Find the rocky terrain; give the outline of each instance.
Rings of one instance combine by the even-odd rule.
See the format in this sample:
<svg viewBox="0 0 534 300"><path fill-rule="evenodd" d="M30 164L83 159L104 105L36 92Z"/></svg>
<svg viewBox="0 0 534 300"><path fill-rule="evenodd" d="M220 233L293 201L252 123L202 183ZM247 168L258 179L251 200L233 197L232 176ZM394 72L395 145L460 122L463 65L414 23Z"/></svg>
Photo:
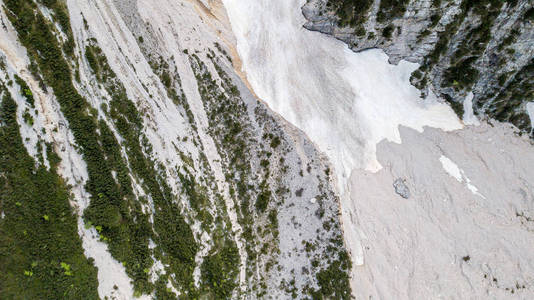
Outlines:
<svg viewBox="0 0 534 300"><path fill-rule="evenodd" d="M304 134L275 114L255 97L233 65L239 63L232 41L233 35L221 3L197 1L1 0L0 57L1 108L0 113L0 237L0 299L115 299L150 298L158 299L245 298L331 297L348 299L350 292L348 280L350 261L344 246L339 217L339 200L334 192L329 163Z"/></svg>
<svg viewBox="0 0 534 300"><path fill-rule="evenodd" d="M534 205L533 144L523 132L533 133L534 105L531 101L532 45L531 2L525 1L462 1L388 1L390 9L370 0L356 18L341 14L338 6L325 6L326 2L299 0L242 1L234 0L0 0L0 285L0 299L340 299L532 298L534 291ZM472 85L466 84L463 76L448 69L465 64L478 71ZM335 35L356 50L379 47L386 50L350 51L342 41L304 28L303 8L310 29ZM436 44L444 47L435 60L430 60ZM484 120L484 114L519 126ZM446 95L461 118L439 97ZM482 37L488 29L494 35L487 41ZM453 86L445 86L445 78L453 78ZM451 53L460 53L453 64Z"/></svg>
<svg viewBox="0 0 534 300"><path fill-rule="evenodd" d="M302 25L306 23L301 11L293 9L305 4L305 0L238 1L226 0L225 4L237 42L237 47L248 81L258 96L283 117L303 130L331 161L341 201L341 217L345 243L352 260L351 284L353 296L357 299L528 299L533 295L533 255L531 250L534 242L531 226L534 198L533 174L529 167L534 162L532 141L514 126L496 121L481 121L467 108L462 120L445 104L431 92L426 99L420 99L420 91L410 84L410 75L420 66L403 60L396 65L389 64L387 55L378 49L359 52L350 51L343 42L326 35L304 29Z"/></svg>
<svg viewBox="0 0 534 300"><path fill-rule="evenodd" d="M505 124L492 123L450 132L427 128L423 134L401 127L402 145L383 141L378 146L377 155L384 168L375 174L356 170L351 177L352 192L351 217L361 233L365 264L354 267L353 288L356 299L466 299L530 299L534 293L534 267L531 251L534 239L532 212L534 203L534 174L529 166L534 159L533 146L528 137L519 138L512 133L517 129ZM400 179L409 194L395 192L395 186Z"/></svg>
<svg viewBox="0 0 534 300"><path fill-rule="evenodd" d="M307 22L305 28L332 35L346 43L354 52L374 48L383 49L389 57L390 62L396 64L402 59L420 64L420 68L412 74L411 81L426 96L430 90L450 103L460 117L464 114L465 99L470 97L475 114L514 124L528 134L532 129L526 105L534 100L534 3L529 0L497 1L439 0L410 1L360 0L349 1L338 0L308 0L302 9Z"/></svg>

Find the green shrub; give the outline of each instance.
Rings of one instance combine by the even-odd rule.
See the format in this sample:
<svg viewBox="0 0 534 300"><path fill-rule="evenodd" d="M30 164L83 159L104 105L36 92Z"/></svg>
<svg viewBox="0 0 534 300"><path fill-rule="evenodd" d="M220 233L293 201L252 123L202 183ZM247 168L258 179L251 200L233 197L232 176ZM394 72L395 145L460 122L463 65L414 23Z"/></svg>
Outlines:
<svg viewBox="0 0 534 300"><path fill-rule="evenodd" d="M328 0L327 6L335 10L336 14L339 18L340 25L343 26L347 25L356 28L364 28L360 26L366 21L366 15L374 2L371 0ZM359 30L361 34L361 29L359 29Z"/></svg>
<svg viewBox="0 0 534 300"><path fill-rule="evenodd" d="M201 277L202 281L208 288L212 295L213 299L230 299L233 291L237 286L237 276L239 273L239 256L237 248L234 241L227 240L222 248L215 253L210 254L209 256L205 257L201 267Z"/></svg>
<svg viewBox="0 0 534 300"><path fill-rule="evenodd" d="M377 14L377 21L380 22L390 21L393 19L402 17L406 11L406 7L410 0L381 0L380 3L379 10Z"/></svg>
<svg viewBox="0 0 534 300"><path fill-rule="evenodd" d="M320 271L316 274L317 282L318 280L319 289L311 293L314 299L339 299L348 300L352 298L349 280L346 272L350 271L351 265L350 259L345 250L339 251L339 258L335 260L326 268Z"/></svg>
<svg viewBox="0 0 534 300"><path fill-rule="evenodd" d="M34 104L34 99L33 94L31 91L31 90L25 81L21 79L18 75L15 74L14 76L15 82L19 85L21 90L21 94L26 100L26 101L32 108L35 107Z"/></svg>
<svg viewBox="0 0 534 300"><path fill-rule="evenodd" d="M390 39L394 30L392 23L384 28L382 32L382 36L387 39Z"/></svg>

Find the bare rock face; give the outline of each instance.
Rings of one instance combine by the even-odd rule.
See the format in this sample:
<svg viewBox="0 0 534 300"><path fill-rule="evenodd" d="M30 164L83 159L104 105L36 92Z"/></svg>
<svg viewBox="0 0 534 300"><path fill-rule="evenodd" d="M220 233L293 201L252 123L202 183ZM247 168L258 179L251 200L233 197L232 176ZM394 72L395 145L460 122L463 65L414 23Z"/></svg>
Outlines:
<svg viewBox="0 0 534 300"><path fill-rule="evenodd" d="M512 123L529 134L532 127L526 111L526 104L534 99L534 76L534 9L532 1L524 0L501 2L455 0L451 1L398 1L388 4L384 1L356 1L353 7L348 1L324 0L310 0L301 8L308 22L303 27L331 35L344 42L355 52L373 48L383 49L388 56L391 63L396 64L401 60L419 63L422 67L412 74L411 82L422 91L424 97L430 90L446 99L461 117L464 109L461 104L470 92L474 93L473 106L476 114Z"/></svg>

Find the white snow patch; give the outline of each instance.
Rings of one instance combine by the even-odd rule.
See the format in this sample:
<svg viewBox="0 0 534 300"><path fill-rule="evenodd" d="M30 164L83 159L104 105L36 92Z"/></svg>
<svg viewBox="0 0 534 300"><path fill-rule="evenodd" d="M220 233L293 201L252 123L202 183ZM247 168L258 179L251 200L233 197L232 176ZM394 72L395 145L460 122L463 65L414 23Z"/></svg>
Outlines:
<svg viewBox="0 0 534 300"><path fill-rule="evenodd" d="M195 257L195 260L196 266L193 272L193 276L195 285L198 286L200 285L201 271L200 266L201 266L204 259L209 253L211 249L211 240L212 240L209 234L205 232L203 232L200 238L201 241L203 246L197 253ZM200 224L196 224L194 225L200 227Z"/></svg>
<svg viewBox="0 0 534 300"><path fill-rule="evenodd" d="M534 128L534 102L530 102L526 104L526 109L530 119L531 123L531 127ZM532 130L533 132L534 130L534 129Z"/></svg>
<svg viewBox="0 0 534 300"><path fill-rule="evenodd" d="M151 258L154 262L150 270L150 274L151 282L156 282L161 274L166 274L165 267L161 261L157 259L156 259L153 254ZM155 249L157 246L152 239L149 239L149 249Z"/></svg>
<svg viewBox="0 0 534 300"><path fill-rule="evenodd" d="M478 195L484 198L485 198L485 197L478 193L478 187L477 189L474 185L470 184L470 180L469 182L466 182L467 187L473 194Z"/></svg>
<svg viewBox="0 0 534 300"><path fill-rule="evenodd" d="M460 168L451 160L447 157L442 155L439 159L442 165L444 170L450 175L455 178L458 182L462 182L462 176Z"/></svg>
<svg viewBox="0 0 534 300"><path fill-rule="evenodd" d="M172 284L170 280L169 279L166 286L168 290L169 288L171 292L178 296L182 294L177 290L176 289Z"/></svg>
<svg viewBox="0 0 534 300"><path fill-rule="evenodd" d="M483 195L478 192L478 188L472 184L470 179L465 175L465 173L457 164L447 157L442 154L439 159L441 163L443 168L448 174L456 179L459 183L465 182L467 188L475 195L477 195L485 199Z"/></svg>
<svg viewBox="0 0 534 300"><path fill-rule="evenodd" d="M465 99L463 103L464 112L463 119L463 123L466 125L473 125L477 126L481 124L480 123L478 119L474 114L473 109L473 102L472 102L474 95L471 91Z"/></svg>
<svg viewBox="0 0 534 300"><path fill-rule="evenodd" d="M131 280L127 275L123 265L111 257L111 254L108 252L106 244L99 241L98 234L94 228L87 229L78 227L82 234L83 247L87 256L94 258L95 264L98 268L98 278L99 284L98 289L99 295L103 298L108 297L111 299L127 300L133 298L133 289L130 282ZM138 299L150 299L146 296ZM79 220L80 226L83 221ZM118 288L115 290L115 286Z"/></svg>

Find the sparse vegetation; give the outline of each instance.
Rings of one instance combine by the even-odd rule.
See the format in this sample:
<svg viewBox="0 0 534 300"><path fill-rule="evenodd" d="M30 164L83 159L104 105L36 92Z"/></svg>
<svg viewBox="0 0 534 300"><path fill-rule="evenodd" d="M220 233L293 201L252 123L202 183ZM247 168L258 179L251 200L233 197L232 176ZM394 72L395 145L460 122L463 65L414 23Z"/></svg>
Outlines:
<svg viewBox="0 0 534 300"><path fill-rule="evenodd" d="M334 10L339 18L339 24L342 28L344 26L357 27L365 22L367 17L367 13L373 4L373 0L352 0L348 1L340 0L328 0L327 5L328 8Z"/></svg>
<svg viewBox="0 0 534 300"><path fill-rule="evenodd" d="M402 17L406 11L406 7L410 0L381 0L380 3L379 10L377 16L377 21L380 22L390 21L393 19Z"/></svg>

